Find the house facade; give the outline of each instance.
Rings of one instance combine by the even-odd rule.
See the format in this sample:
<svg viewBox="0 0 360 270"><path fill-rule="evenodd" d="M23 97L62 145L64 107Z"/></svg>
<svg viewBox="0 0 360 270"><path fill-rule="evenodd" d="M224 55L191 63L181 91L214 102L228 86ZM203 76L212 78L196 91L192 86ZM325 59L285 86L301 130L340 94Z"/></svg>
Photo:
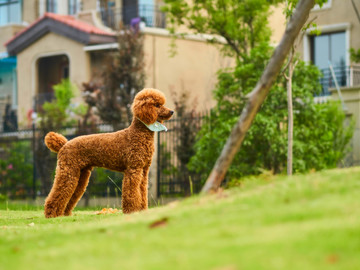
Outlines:
<svg viewBox="0 0 360 270"><path fill-rule="evenodd" d="M1 58L0 67L5 66L5 71L1 73L4 88L0 90L1 97L0 119L8 119L6 112L6 107L17 116L16 127L25 128L31 124L30 112L36 110L36 106L52 98L53 93L52 86L60 82L62 78L67 78L81 89L82 82L88 82L97 70L96 63L92 60L97 51L110 51L116 47L115 33L120 23L129 24L134 17L141 17L145 24L143 31L145 35L144 48L146 68L146 87L152 87L160 89L169 97L169 106L172 106L170 91L190 91L194 97L202 101L199 106L204 110L212 106L211 92L216 82L216 71L220 68L231 66L233 60L229 58L223 58L216 48L207 44L204 38L194 36L178 40L176 57L170 57L170 48L171 38L165 27L165 15L159 11L158 1L98 1L94 0L74 1L18 1L2 1L0 8L7 16L7 20L3 19L0 28L0 52ZM76 102L81 102L80 95ZM6 125L2 125L2 131Z"/></svg>
<svg viewBox="0 0 360 270"><path fill-rule="evenodd" d="M331 95L328 89L335 86L335 82L331 74L331 67L333 69L340 87L353 86L360 83L360 70L359 66L351 61L350 56L350 48L360 48L360 19L357 14L360 8L360 1L346 0L329 0L321 7L315 6L312 10L309 17L308 22L313 22L317 24L316 28L320 33L313 33L314 28L309 28L304 34L299 42L297 47L298 51L304 60L314 63L323 73L324 77L320 80L323 86L323 95Z"/></svg>
<svg viewBox="0 0 360 270"><path fill-rule="evenodd" d="M320 30L320 34L313 34L313 28L308 29L300 39L297 44L297 51L305 61L311 62L317 66L322 72L323 76L320 80L322 87L322 94L316 98L319 102L323 102L330 98L339 100L343 103L343 107L348 116L352 116L355 122L355 129L353 138L351 145L352 151L347 161L347 165L360 165L360 65L351 60L350 53L351 48L358 50L360 47L360 19L359 15L360 9L360 2L355 0L328 0L321 8L317 6L312 9L308 21L316 23L316 29Z"/></svg>
<svg viewBox="0 0 360 270"><path fill-rule="evenodd" d="M31 121L29 117L29 112L36 109L36 105L51 98L53 85L59 82L62 78L67 77L80 88L83 82L88 82L96 70L96 63L92 60L98 51L112 50L116 44L111 38L90 41L82 40L81 36L89 35L86 29L77 26L87 24L95 31L101 31L110 35L114 35L120 24L131 24L133 18L141 18L142 24L142 30L145 36L144 47L146 69L146 87L153 87L162 90L168 98L169 106L173 105L171 92L188 91L191 95L191 99L197 99L199 110L205 111L214 105L211 92L216 84L216 71L233 65L233 59L222 56L217 48L208 44L204 36L189 35L176 41L176 55L172 57L169 52L172 38L166 28L166 15L160 11L161 0L68 0L64 1L54 0L7 0L0 3L0 13L5 15L0 18L0 73L3 83L0 82L0 123L6 118L6 107L17 117L16 125L20 128L27 127ZM280 10L275 10L270 20L275 32L272 42L277 43L281 36L284 25ZM0 125L0 131L4 130L4 125ZM81 103L81 96L76 100ZM51 19L49 14L55 14ZM79 36L75 35L78 30Z"/></svg>

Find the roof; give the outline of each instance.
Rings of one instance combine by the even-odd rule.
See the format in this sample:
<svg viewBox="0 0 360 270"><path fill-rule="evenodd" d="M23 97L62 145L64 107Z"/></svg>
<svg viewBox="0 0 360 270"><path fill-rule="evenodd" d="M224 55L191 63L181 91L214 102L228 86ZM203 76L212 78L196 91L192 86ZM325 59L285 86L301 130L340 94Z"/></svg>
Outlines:
<svg viewBox="0 0 360 270"><path fill-rule="evenodd" d="M84 22L79 20L77 20L72 16L66 15L62 15L51 13L45 13L44 17L47 17L58 21L80 30L87 33L91 34L106 35L113 36L114 34L103 30L90 24Z"/></svg>
<svg viewBox="0 0 360 270"><path fill-rule="evenodd" d="M29 26L18 33L8 41L5 44L10 55L15 55L49 32L53 32L87 45L96 44L112 43L116 40L114 34L103 30L85 22L78 20L72 16L66 15L62 15L51 13L46 13Z"/></svg>

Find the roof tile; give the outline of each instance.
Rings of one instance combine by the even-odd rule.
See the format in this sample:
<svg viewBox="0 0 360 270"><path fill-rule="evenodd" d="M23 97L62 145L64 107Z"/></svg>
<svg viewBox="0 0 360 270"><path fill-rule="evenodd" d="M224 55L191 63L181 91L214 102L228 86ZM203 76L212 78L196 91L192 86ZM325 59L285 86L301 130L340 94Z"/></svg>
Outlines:
<svg viewBox="0 0 360 270"><path fill-rule="evenodd" d="M27 27L19 32L4 44L6 46L11 42L28 30L41 21L46 19L47 18L54 20L67 25L71 27L86 33L91 34L109 36L114 36L114 34L101 29L85 22L78 20L72 16L68 15L63 15L51 13L46 12L43 16L39 18Z"/></svg>
<svg viewBox="0 0 360 270"><path fill-rule="evenodd" d="M113 36L114 34L103 30L99 28L85 22L76 19L72 16L68 15L62 15L51 13L45 13L43 17L44 18L45 17L50 18L68 25L81 31L92 34L104 35L108 35Z"/></svg>

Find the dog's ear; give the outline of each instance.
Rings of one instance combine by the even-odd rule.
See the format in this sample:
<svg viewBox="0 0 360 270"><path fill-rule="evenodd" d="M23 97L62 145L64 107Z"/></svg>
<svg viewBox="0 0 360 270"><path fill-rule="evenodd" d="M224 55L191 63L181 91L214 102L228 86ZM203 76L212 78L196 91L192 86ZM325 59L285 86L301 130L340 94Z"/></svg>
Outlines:
<svg viewBox="0 0 360 270"><path fill-rule="evenodd" d="M132 106L132 111L134 116L141 120L143 122L148 125L155 123L157 119L157 112L155 106L154 106L150 103L145 100L135 100Z"/></svg>

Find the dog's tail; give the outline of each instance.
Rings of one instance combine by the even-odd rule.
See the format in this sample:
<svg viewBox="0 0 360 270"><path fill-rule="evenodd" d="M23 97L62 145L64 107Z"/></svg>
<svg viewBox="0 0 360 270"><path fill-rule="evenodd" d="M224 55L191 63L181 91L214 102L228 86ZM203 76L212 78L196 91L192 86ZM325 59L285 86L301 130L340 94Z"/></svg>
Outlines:
<svg viewBox="0 0 360 270"><path fill-rule="evenodd" d="M53 152L58 153L63 146L65 145L68 140L62 135L54 132L49 132L45 137L44 141L45 141L46 146Z"/></svg>

